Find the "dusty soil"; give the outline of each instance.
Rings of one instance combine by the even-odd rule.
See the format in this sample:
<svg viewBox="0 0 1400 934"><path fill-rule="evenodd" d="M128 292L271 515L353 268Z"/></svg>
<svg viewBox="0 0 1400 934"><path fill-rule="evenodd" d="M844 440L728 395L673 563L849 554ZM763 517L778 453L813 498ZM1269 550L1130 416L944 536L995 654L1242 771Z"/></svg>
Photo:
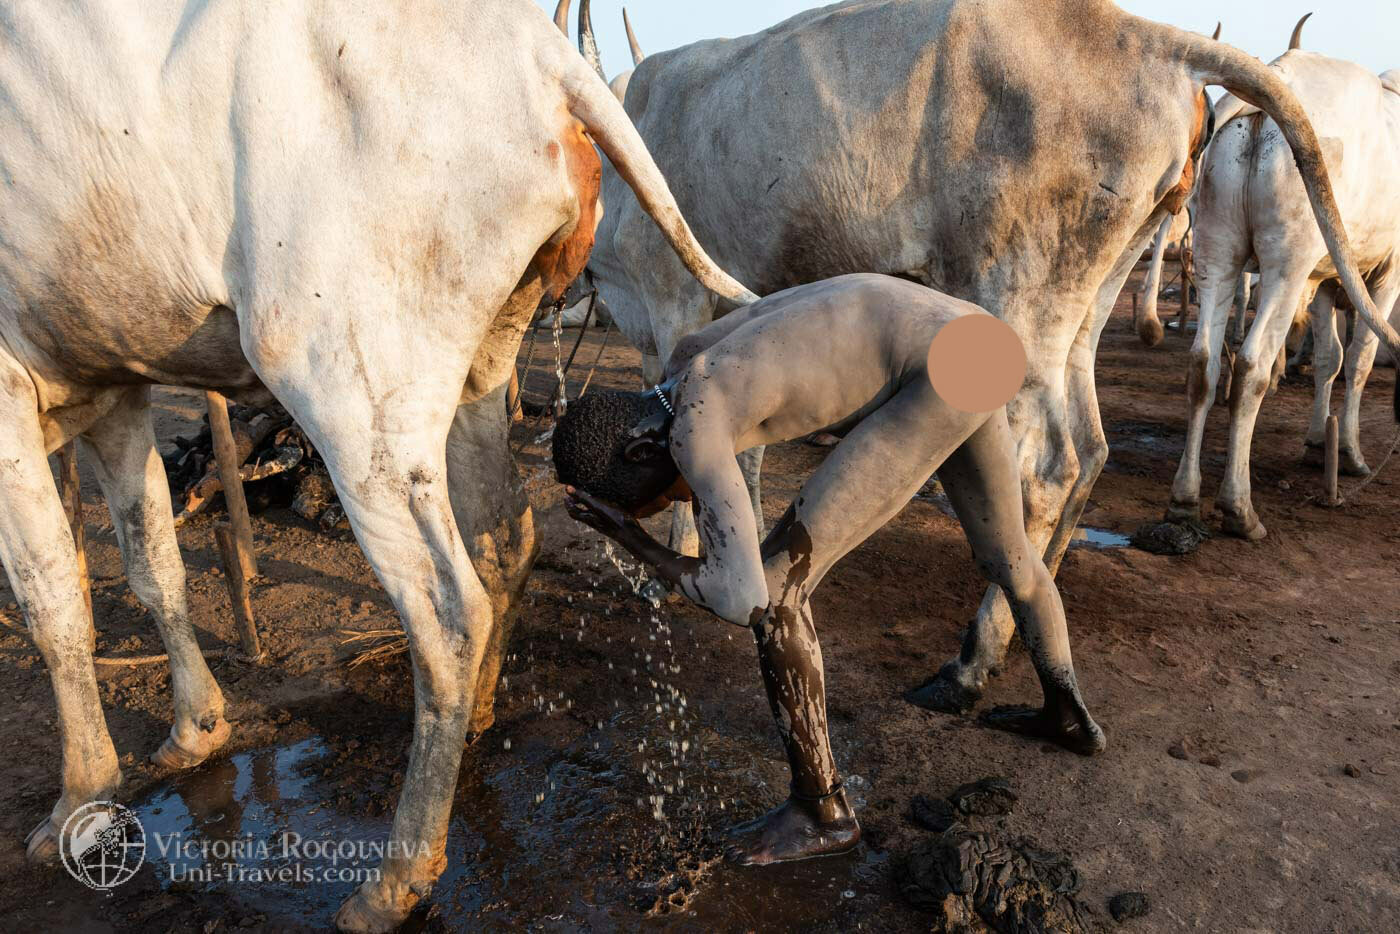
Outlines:
<svg viewBox="0 0 1400 934"><path fill-rule="evenodd" d="M1148 892L1153 909L1133 930L1341 931L1400 930L1400 463L1341 511L1309 503L1321 480L1299 462L1311 384L1289 383L1266 402L1254 448L1255 502L1272 534L1257 546L1217 536L1188 558L1161 558L1128 548L1074 547L1060 575L1082 685L1111 745L1094 761L908 706L899 697L951 655L982 591L957 525L930 499L915 502L834 570L814 601L827 662L834 749L861 806L866 842L851 856L760 871L720 864L710 832L780 801L787 782L747 634L676 603L653 614L606 559L596 537L565 517L531 424L515 429L545 542L509 660L495 728L466 752L451 835L451 866L414 928L920 930L930 921L895 894L895 859L927 836L909 817L910 802L992 774L1009 778L1020 797L1015 814L990 823L1072 856L1084 879L1083 898L1107 925L1106 900L1122 891ZM348 669L340 631L394 627L394 615L353 540L314 529L282 508L254 520L263 575L253 598L271 660L262 666L215 662L236 727L227 756L175 779L146 763L168 729L169 678L164 666L103 670L103 702L127 778L120 794L152 827L223 840L292 828L301 833L384 838L411 733L411 679L403 656ZM6 589L0 589L0 750L0 928L11 930L324 930L352 883L288 885L170 880L170 864L155 853L134 881L103 898L56 870L26 867L22 839L52 806L60 762L51 689ZM1124 308L1104 336L1097 376L1112 453L1084 523L1124 535L1162 512L1182 439L1185 340L1171 334L1157 351L1138 346ZM126 589L109 520L94 488L84 492L101 652L135 655L161 651L148 616ZM229 647L235 639L208 519L181 530L196 624L206 647ZM790 444L768 455L765 512L771 524L824 451ZM1374 466L1393 436L1387 412L1394 370L1378 370L1366 402L1365 448ZM1033 702L1038 694L1025 654L1016 645L988 703ZM594 380L601 385L636 385L638 357L614 337ZM163 392L162 438L187 427L199 409L193 397ZM1216 408L1207 440L1207 494L1224 467L1225 409ZM576 373L585 372L600 340L589 334ZM546 389L542 370L530 382L536 397Z"/></svg>

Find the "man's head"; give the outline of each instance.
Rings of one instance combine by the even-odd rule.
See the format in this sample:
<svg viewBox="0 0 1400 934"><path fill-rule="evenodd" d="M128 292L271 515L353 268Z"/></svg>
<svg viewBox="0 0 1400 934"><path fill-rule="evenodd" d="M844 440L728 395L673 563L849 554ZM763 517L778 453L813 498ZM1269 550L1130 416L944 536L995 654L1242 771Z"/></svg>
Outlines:
<svg viewBox="0 0 1400 934"><path fill-rule="evenodd" d="M553 435L553 456L559 482L581 489L634 515L646 516L666 506L675 496L680 475L668 449L671 416L655 392L635 393L597 390L570 404Z"/></svg>

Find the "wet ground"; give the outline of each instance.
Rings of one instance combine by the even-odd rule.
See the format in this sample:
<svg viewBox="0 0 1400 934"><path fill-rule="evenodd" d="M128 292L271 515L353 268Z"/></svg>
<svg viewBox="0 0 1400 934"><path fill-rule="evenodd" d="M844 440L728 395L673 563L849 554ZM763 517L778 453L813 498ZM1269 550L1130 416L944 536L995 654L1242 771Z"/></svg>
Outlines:
<svg viewBox="0 0 1400 934"><path fill-rule="evenodd" d="M1146 891L1154 907L1131 930L1387 931L1400 929L1400 520L1400 475L1395 464L1344 510L1323 510L1310 501L1320 479L1299 463L1311 385L1287 383L1265 403L1254 451L1255 502L1272 535L1258 546L1217 537L1186 558L1161 558L1125 546L1127 536L1163 511L1183 432L1184 339L1170 335L1156 351L1139 347L1125 313L1110 324L1099 361L1099 387L1112 455L1060 576L1082 685L1111 746L1094 761L907 706L899 697L953 652L982 592L964 542L934 486L834 570L813 602L828 669L833 748L859 803L866 840L854 855L785 867L744 871L720 862L720 829L776 804L787 778L747 634L676 603L652 611L608 560L597 538L565 517L529 422L515 429L545 542L505 673L496 726L465 753L449 840L449 868L413 929L922 930L930 921L896 894L894 864L928 835L909 819L910 802L992 774L1010 778L1020 797L1016 812L992 825L1072 856L1084 880L1083 900L1106 922L1109 896ZM102 931L322 930L371 859L325 854L318 843L372 845L386 838L411 732L411 685L403 655L351 668L341 632L392 628L394 616L353 541L317 530L277 508L254 521L264 577L253 593L269 663L214 662L235 726L229 754L183 776L166 775L145 762L168 728L170 680L163 666L103 670L103 701L127 780L119 795L148 829L147 866L108 898L86 890L60 870L25 867L22 839L52 804L58 767L56 724L46 674L1 588L0 687L0 929ZM126 589L105 509L88 490L86 518L102 653L136 655L160 651L147 615ZM181 530L200 641L214 649L235 642L208 521ZM826 451L798 444L769 452L764 510L771 523ZM1367 397L1364 442L1374 465L1393 436L1386 410L1394 371L1379 370ZM1033 702L1037 689L1023 651L1016 645L988 703ZM613 336L594 382L634 386L638 359ZM1204 464L1208 496L1223 470L1224 409L1213 412ZM163 438L199 414L188 398L164 393ZM578 357L586 369L601 342L595 331ZM260 875L288 868L310 877L273 882Z"/></svg>

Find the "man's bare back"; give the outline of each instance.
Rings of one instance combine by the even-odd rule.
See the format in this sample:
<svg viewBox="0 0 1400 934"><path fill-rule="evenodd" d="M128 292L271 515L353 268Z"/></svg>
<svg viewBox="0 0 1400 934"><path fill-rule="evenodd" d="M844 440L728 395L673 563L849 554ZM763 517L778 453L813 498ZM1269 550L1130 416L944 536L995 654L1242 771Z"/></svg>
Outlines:
<svg viewBox="0 0 1400 934"><path fill-rule="evenodd" d="M845 801L827 735L822 661L808 600L830 566L898 513L936 470L986 577L1006 590L1046 695L1043 707L994 711L987 717L995 726L1050 739L1085 755L1102 750L1105 741L1077 691L1061 602L1048 570L1025 536L1017 455L1003 408L971 413L950 405L935 388L939 374L928 373L931 348L965 328L948 326L975 316L1004 329L982 309L901 280L861 274L780 292L722 319L678 345L664 383L651 392L580 399L555 431L555 461L562 481L570 485L570 514L618 541L685 597L730 622L753 628L768 694L793 773L792 795L781 807L739 830L733 856L747 863L765 863L844 851L859 840L859 826ZM736 452L824 430L845 436L811 478L762 544ZM705 557L679 556L652 539L636 521L678 498L693 500ZM964 380L995 379L1005 361L987 359ZM986 357L989 344L975 341L953 348L955 357Z"/></svg>

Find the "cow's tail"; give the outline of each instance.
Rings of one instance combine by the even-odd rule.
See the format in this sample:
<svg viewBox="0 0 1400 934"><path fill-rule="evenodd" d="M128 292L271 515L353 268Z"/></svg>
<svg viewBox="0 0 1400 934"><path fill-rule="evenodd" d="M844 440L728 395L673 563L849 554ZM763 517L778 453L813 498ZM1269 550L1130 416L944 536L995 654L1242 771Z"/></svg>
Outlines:
<svg viewBox="0 0 1400 934"><path fill-rule="evenodd" d="M703 286L740 306L758 301L757 296L718 266L700 245L682 214L666 181L628 115L601 77L572 49L565 45L569 52L559 63L562 84L571 112L582 123L661 231L686 267Z"/></svg>
<svg viewBox="0 0 1400 934"><path fill-rule="evenodd" d="M1400 360L1400 336L1378 312L1366 288L1345 231L1317 136L1297 97L1272 69L1232 46L1165 25L1133 18L1149 39L1149 53L1153 48L1161 58L1186 64L1203 83L1223 86L1242 101L1260 108L1277 123L1291 147L1321 231L1345 291L1368 326L1372 328L1391 351ZM1400 402L1397 402L1397 419L1400 419Z"/></svg>

